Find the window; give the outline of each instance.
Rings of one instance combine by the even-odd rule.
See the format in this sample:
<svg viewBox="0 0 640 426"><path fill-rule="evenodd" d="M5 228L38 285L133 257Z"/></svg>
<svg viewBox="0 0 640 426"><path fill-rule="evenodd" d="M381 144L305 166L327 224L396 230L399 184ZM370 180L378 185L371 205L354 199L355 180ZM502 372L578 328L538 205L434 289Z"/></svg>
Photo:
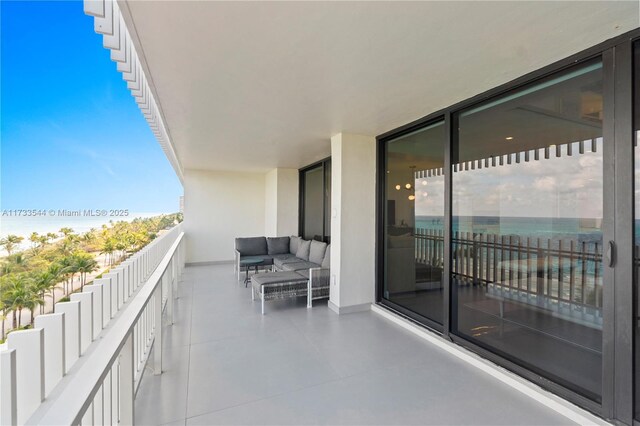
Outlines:
<svg viewBox="0 0 640 426"><path fill-rule="evenodd" d="M330 242L331 206L331 162L329 158L318 163L300 170L300 234L304 239Z"/></svg>

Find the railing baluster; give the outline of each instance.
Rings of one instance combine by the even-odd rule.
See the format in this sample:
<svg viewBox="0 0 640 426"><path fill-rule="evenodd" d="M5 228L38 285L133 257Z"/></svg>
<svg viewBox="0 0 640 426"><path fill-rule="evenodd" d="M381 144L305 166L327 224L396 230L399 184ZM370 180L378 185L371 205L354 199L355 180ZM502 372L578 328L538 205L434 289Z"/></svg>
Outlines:
<svg viewBox="0 0 640 426"><path fill-rule="evenodd" d="M597 308L602 306L601 302L599 286L600 275L599 273L601 258L598 248L599 245L598 242L594 242L594 280L595 304Z"/></svg>
<svg viewBox="0 0 640 426"><path fill-rule="evenodd" d="M121 351L120 356L120 369L119 392L119 422L125 425L134 425L134 401L135 395L134 386L135 364L134 366L133 335L129 334Z"/></svg>
<svg viewBox="0 0 640 426"><path fill-rule="evenodd" d="M490 263L491 265L490 258L491 253L490 250L489 239L490 235L488 233L486 237L485 259L485 282L489 283L491 281L490 268Z"/></svg>
<svg viewBox="0 0 640 426"><path fill-rule="evenodd" d="M506 237L503 235L500 236L501 241L500 256L500 271L501 283L504 285L506 281L505 278L505 253ZM508 286L510 286L510 283L507 283Z"/></svg>
<svg viewBox="0 0 640 426"><path fill-rule="evenodd" d="M558 243L558 296L560 300L564 300L564 282L563 261L563 243L562 245L563 240L559 238Z"/></svg>
<svg viewBox="0 0 640 426"><path fill-rule="evenodd" d="M581 260L581 303L586 305L586 292L587 260L587 246L586 241L582 241Z"/></svg>
<svg viewBox="0 0 640 426"><path fill-rule="evenodd" d="M44 362L45 368L44 372L45 386L45 392L44 396L48 397L51 392L65 374L64 330L65 322L65 315L61 313L40 315L35 318L34 327L43 330L45 351L44 352L45 357Z"/></svg>
<svg viewBox="0 0 640 426"><path fill-rule="evenodd" d="M93 293L74 293L70 297L71 301L75 301L80 302L80 342L81 354L84 354L89 347L93 340Z"/></svg>
<svg viewBox="0 0 640 426"><path fill-rule="evenodd" d="M10 350L15 350L16 356L15 370L16 378L16 390L17 424L25 424L29 418L35 411L43 400L45 391L44 374L44 333L43 329L18 330L7 335L7 348Z"/></svg>
<svg viewBox="0 0 640 426"><path fill-rule="evenodd" d="M547 265L547 297L553 297L553 267L552 262L553 264L552 249L552 243L551 239L547 239L547 253L546 257Z"/></svg>
<svg viewBox="0 0 640 426"><path fill-rule="evenodd" d="M467 276L471 281L472 284L475 284L476 273L475 272L475 256L473 252L474 251L473 242L473 232L467 232L466 242L467 244L466 256L467 272Z"/></svg>
<svg viewBox="0 0 640 426"><path fill-rule="evenodd" d="M494 284L499 282L498 277L498 262L497 241L497 235L493 234L492 240L493 248L493 280Z"/></svg>
<svg viewBox="0 0 640 426"><path fill-rule="evenodd" d="M521 252L521 237L516 235L517 245L515 248L516 254L515 252L516 258L516 268L517 286L518 290L522 290L522 278L521 257L522 253Z"/></svg>
<svg viewBox="0 0 640 426"><path fill-rule="evenodd" d="M80 335L80 302L69 301L71 302L59 302L54 305L54 313L64 313L65 320L64 325L65 329L64 334L65 374L69 372L71 368L79 357L81 352Z"/></svg>
<svg viewBox="0 0 640 426"><path fill-rule="evenodd" d="M13 426L18 424L17 413L17 388L16 365L16 349L0 351L0 424L3 425Z"/></svg>
<svg viewBox="0 0 640 426"><path fill-rule="evenodd" d="M531 265L532 252L531 239L530 237L527 237L526 248L526 275L527 273L526 284L527 292L531 294L531 275L532 277L531 270L532 266Z"/></svg>
<svg viewBox="0 0 640 426"><path fill-rule="evenodd" d="M541 242L540 238L537 238L536 272L536 293L539 297L544 295L545 281L545 259L546 257L541 246Z"/></svg>
<svg viewBox="0 0 640 426"><path fill-rule="evenodd" d="M480 282L484 281L484 267L483 244L483 234L481 233L479 234L478 235L478 240L477 245L478 251L476 254L478 258L479 269L478 276L478 281Z"/></svg>
<svg viewBox="0 0 640 426"><path fill-rule="evenodd" d="M570 291L569 298L572 304L575 302L575 287L574 289L575 284L574 259L574 252L575 250L574 245L574 241L572 238L570 241L570 252L569 257L570 261L569 268L569 293Z"/></svg>
<svg viewBox="0 0 640 426"><path fill-rule="evenodd" d="M154 297L155 298L154 305L154 331L153 331L155 339L154 344L154 364L153 368L155 376L161 374L162 370L162 299L162 287L160 286L156 291Z"/></svg>
<svg viewBox="0 0 640 426"><path fill-rule="evenodd" d="M424 255L423 263L427 264L431 264L431 260L433 252L432 246L433 238L433 230L424 230L423 228L422 232L423 243L422 241L423 247L423 257Z"/></svg>
<svg viewBox="0 0 640 426"><path fill-rule="evenodd" d="M508 273L509 287L513 287L514 282L513 278L514 274L513 263L513 240L512 235L508 235L508 249L507 247L508 254L507 271Z"/></svg>

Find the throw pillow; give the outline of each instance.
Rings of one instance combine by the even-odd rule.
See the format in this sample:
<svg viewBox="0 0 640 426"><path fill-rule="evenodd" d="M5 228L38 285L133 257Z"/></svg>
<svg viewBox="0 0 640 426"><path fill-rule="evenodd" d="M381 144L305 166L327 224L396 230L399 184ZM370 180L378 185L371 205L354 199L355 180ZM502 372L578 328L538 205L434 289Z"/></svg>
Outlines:
<svg viewBox="0 0 640 426"><path fill-rule="evenodd" d="M290 244L289 237L267 237L268 254L271 255L285 254L289 253L289 246Z"/></svg>
<svg viewBox="0 0 640 426"><path fill-rule="evenodd" d="M311 241L301 240L298 245L298 248L296 252L296 257L297 257L303 260L308 261L309 257Z"/></svg>
<svg viewBox="0 0 640 426"><path fill-rule="evenodd" d="M315 241L311 241L309 257L309 262L315 263L319 265L322 263L325 253L327 244L323 242L317 241L313 240Z"/></svg>

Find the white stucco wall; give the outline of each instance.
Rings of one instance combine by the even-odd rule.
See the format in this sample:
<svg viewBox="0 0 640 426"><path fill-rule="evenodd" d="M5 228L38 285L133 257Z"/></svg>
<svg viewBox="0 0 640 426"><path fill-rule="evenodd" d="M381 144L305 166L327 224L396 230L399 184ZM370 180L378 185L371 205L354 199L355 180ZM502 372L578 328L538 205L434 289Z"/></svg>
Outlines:
<svg viewBox="0 0 640 426"><path fill-rule="evenodd" d="M187 263L206 262L220 262L233 260L234 238L241 236L259 236L265 233L265 188L266 174L260 173L204 171L196 170L185 170L184 189L184 227L187 237Z"/></svg>
<svg viewBox="0 0 640 426"><path fill-rule="evenodd" d="M375 207L376 145L374 137L346 134L339 134L331 138L332 154L332 210L331 279L330 306L341 313L353 310L368 309L368 305L374 301L375 287Z"/></svg>
<svg viewBox="0 0 640 426"><path fill-rule="evenodd" d="M265 234L268 236L283 236L298 235L298 210L299 188L298 186L299 174L297 169L282 168L272 170L266 174L265 183Z"/></svg>
<svg viewBox="0 0 640 426"><path fill-rule="evenodd" d="M277 231L275 235L280 236L285 236L298 235L299 209L299 173L297 169L286 169L280 168L278 171L278 198Z"/></svg>
<svg viewBox="0 0 640 426"><path fill-rule="evenodd" d="M265 234L268 236L276 236L277 234L278 223L277 219L278 213L278 169L273 169L266 174L265 179Z"/></svg>

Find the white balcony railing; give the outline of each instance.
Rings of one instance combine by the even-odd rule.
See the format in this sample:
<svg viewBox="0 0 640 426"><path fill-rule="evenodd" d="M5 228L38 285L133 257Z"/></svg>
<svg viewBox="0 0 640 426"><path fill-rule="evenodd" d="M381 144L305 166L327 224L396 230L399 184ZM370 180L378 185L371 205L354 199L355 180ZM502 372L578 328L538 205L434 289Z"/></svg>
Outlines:
<svg viewBox="0 0 640 426"><path fill-rule="evenodd" d="M0 425L29 424L69 425L84 424L133 424L135 395L153 348L152 368L155 375L162 372L162 337L163 313L167 324L173 323L173 302L177 294L177 285L184 266L184 236L182 226L178 225L126 260L79 293L72 294L71 301L56 303L54 313L36 317L34 328L9 334L6 343L0 346Z"/></svg>

